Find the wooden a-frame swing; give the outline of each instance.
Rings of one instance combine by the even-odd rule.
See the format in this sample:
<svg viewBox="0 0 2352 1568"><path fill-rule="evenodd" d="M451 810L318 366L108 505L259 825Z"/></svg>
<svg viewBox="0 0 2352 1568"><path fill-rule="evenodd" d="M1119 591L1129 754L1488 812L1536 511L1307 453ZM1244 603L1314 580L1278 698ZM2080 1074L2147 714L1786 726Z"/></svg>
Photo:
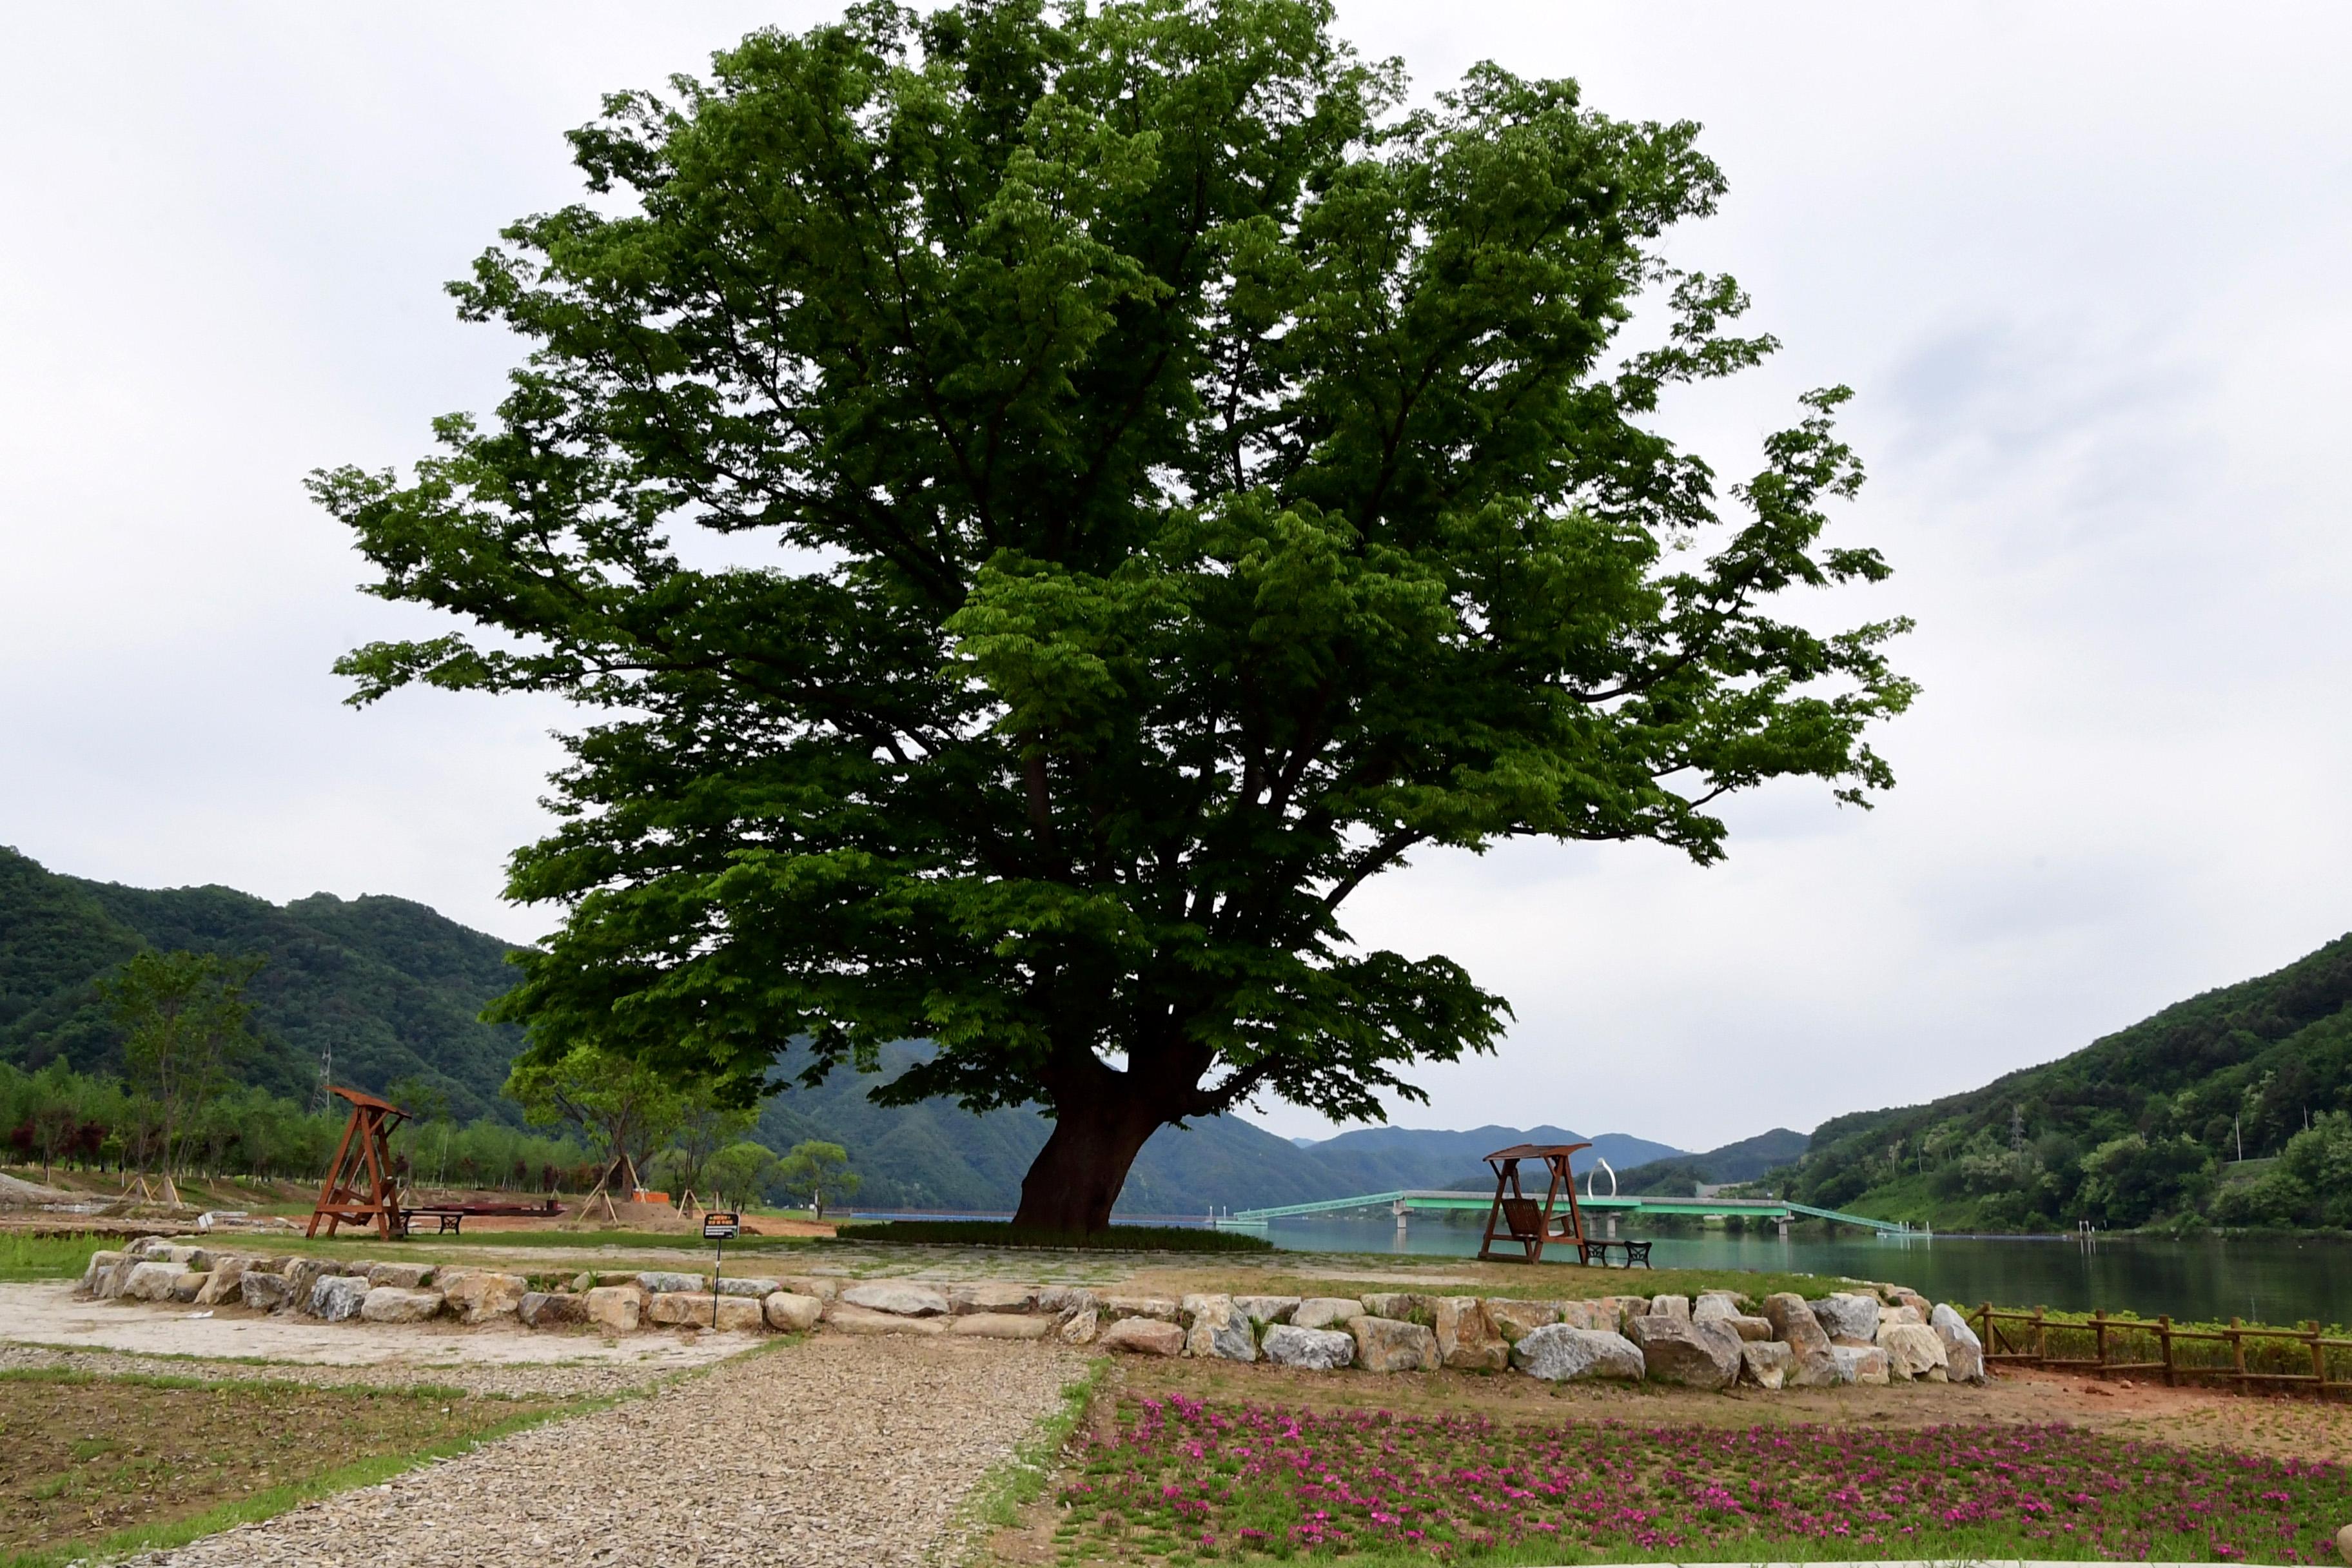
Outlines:
<svg viewBox="0 0 2352 1568"><path fill-rule="evenodd" d="M1496 1187L1478 1258L1539 1263L1547 1243L1566 1243L1576 1250L1580 1263L1584 1261L1584 1237L1570 1163L1572 1153L1591 1147L1588 1142L1561 1145L1516 1145L1485 1156L1496 1176ZM1518 1168L1522 1160L1539 1160L1549 1173L1547 1194L1540 1206L1524 1194ZM1506 1245L1519 1248L1518 1258L1494 1250L1499 1235ZM1566 1214L1555 1215L1558 1199L1564 1189L1569 1202ZM1556 1218L1564 1227L1555 1229Z"/></svg>
<svg viewBox="0 0 2352 1568"><path fill-rule="evenodd" d="M389 1134L408 1114L383 1100L356 1089L331 1086L328 1092L351 1103L352 1110L305 1235L315 1237L323 1219L332 1237L341 1222L372 1223L387 1242L405 1236L406 1223L399 1206L397 1186L388 1146Z"/></svg>

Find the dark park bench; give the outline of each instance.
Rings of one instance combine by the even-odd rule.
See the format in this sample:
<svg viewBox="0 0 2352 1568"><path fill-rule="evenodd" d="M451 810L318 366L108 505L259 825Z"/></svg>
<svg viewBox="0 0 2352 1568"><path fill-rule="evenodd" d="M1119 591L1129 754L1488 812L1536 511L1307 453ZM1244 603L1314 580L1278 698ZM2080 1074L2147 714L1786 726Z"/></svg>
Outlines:
<svg viewBox="0 0 2352 1568"><path fill-rule="evenodd" d="M1637 1264L1644 1268L1654 1268L1649 1258L1654 1242L1646 1240L1599 1238L1588 1238L1581 1242L1582 1261L1589 1265L1596 1262L1604 1267L1609 1266L1611 1249L1621 1249L1624 1255L1623 1267L1630 1268Z"/></svg>

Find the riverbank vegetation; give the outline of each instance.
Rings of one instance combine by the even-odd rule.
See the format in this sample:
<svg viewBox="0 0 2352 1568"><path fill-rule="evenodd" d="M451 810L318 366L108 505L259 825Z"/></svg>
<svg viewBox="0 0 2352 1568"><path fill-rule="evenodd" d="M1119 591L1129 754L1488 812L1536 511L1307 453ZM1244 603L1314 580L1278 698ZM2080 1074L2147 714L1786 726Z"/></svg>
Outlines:
<svg viewBox="0 0 2352 1568"><path fill-rule="evenodd" d="M1801 1202L1961 1231L2022 1232L2221 1226L2326 1227L2352 1226L2352 935L2275 973L2181 1003L2063 1058L1929 1105L1841 1116L1816 1128L1804 1157L1764 1177L1760 1186Z"/></svg>

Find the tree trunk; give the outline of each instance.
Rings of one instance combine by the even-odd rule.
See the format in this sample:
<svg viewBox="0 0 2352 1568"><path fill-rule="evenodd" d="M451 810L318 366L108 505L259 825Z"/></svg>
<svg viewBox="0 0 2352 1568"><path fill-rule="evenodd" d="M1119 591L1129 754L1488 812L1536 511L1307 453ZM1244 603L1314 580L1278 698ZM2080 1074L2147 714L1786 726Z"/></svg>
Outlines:
<svg viewBox="0 0 2352 1568"><path fill-rule="evenodd" d="M1140 1097L1121 1098L1059 1107L1053 1131L1024 1177L1020 1205L1013 1223L1019 1226L1085 1236L1109 1228L1111 1212L1137 1153L1166 1118L1147 1107Z"/></svg>

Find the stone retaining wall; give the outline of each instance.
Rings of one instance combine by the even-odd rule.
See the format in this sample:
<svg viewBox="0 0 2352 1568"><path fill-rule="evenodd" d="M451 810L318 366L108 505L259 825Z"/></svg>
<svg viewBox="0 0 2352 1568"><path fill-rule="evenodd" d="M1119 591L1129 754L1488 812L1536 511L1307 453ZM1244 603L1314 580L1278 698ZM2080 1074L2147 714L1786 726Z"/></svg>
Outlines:
<svg viewBox="0 0 2352 1568"><path fill-rule="evenodd" d="M91 1298L241 1306L335 1321L488 1323L509 1318L530 1329L587 1329L615 1335L658 1328L935 1334L1061 1342L1135 1354L1267 1363L1313 1370L1521 1372L1546 1380L1625 1379L1720 1390L1738 1383L1768 1389L1910 1381L1982 1382L1986 1374L1979 1340L1958 1311L1892 1285L1809 1300L1784 1292L1756 1301L1728 1293L1563 1300L1394 1292L1340 1298L1204 1294L1174 1299L1010 1283L938 1285L908 1279L855 1281L804 1276L723 1279L715 1298L705 1277L677 1272L579 1273L562 1289L540 1289L525 1276L467 1266L250 1257L195 1245L144 1238L123 1251L94 1254L80 1286Z"/></svg>

